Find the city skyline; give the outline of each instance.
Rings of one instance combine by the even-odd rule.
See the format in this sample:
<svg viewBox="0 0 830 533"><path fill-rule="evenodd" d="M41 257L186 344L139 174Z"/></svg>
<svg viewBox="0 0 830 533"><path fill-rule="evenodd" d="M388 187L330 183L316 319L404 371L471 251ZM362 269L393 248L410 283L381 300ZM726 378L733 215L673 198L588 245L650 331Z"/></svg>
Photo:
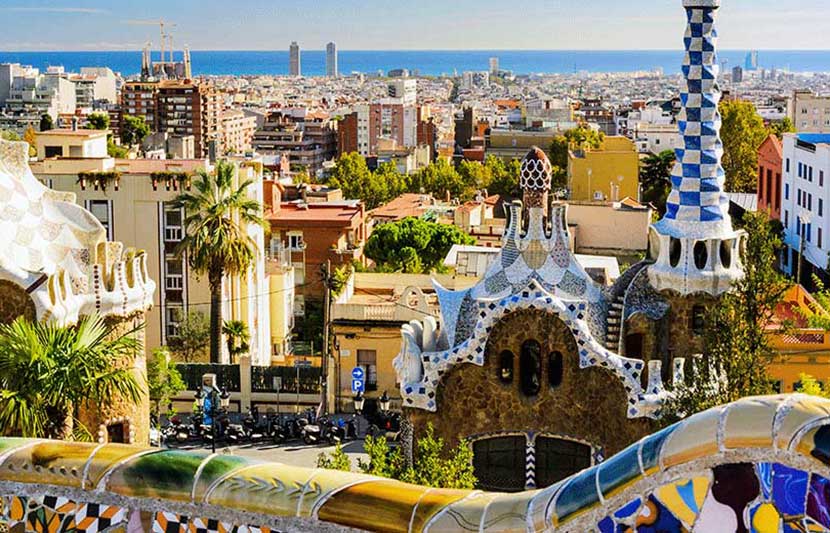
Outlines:
<svg viewBox="0 0 830 533"><path fill-rule="evenodd" d="M157 48L159 31L147 22L163 18L176 24L171 32L178 47L187 44L194 50L283 50L294 40L305 50L324 50L327 42L334 41L340 50L649 50L680 49L683 43L676 38L683 26L682 16L678 21L679 2L663 2L638 11L609 0L597 0L589 5L577 5L564 1L527 0L507 7L492 0L463 0L450 4L429 0L419 3L417 10L407 5L388 5L378 0L369 0L357 6L331 0L317 0L310 5L258 0L240 0L231 11L221 2L166 2L149 0L140 6L120 5L117 10L104 0L53 2L31 0L0 7L0 16L16 18L0 40L0 51L81 50L133 50L142 48L148 40ZM823 37L830 29L830 20L810 16L824 7L820 0L795 0L784 6L770 0L725 0L721 9L721 49L790 49L821 50L827 47ZM504 24L524 13L535 13L519 24Z"/></svg>

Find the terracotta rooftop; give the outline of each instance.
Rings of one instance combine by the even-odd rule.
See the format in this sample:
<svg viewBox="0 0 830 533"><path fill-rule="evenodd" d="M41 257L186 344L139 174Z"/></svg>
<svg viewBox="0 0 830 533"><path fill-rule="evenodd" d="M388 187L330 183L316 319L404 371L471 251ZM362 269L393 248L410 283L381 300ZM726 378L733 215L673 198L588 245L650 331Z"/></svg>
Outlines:
<svg viewBox="0 0 830 533"><path fill-rule="evenodd" d="M53 129L37 133L37 135L54 136L92 137L98 137L105 136L109 133L108 130L103 130L79 129L75 130L67 128L63 128L59 129Z"/></svg>
<svg viewBox="0 0 830 533"><path fill-rule="evenodd" d="M436 200L429 195L414 193L405 193L385 204L376 208L370 212L371 216L375 218L379 218L397 220L409 217L417 217L423 215L427 207L436 205Z"/></svg>
<svg viewBox="0 0 830 533"><path fill-rule="evenodd" d="M326 202L312 203L282 202L278 211L269 210L265 215L266 219L277 225L297 227L302 226L306 227L349 226L361 223L363 216L363 210L360 204L353 202Z"/></svg>

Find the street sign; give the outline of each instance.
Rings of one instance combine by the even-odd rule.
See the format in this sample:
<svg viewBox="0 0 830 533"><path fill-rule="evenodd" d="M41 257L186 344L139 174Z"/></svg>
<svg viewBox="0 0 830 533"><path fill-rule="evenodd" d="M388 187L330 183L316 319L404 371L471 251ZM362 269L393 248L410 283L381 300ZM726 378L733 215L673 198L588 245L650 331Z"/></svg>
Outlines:
<svg viewBox="0 0 830 533"><path fill-rule="evenodd" d="M365 377L365 372L363 368L359 366L353 368L351 375L354 380L360 380L362 381Z"/></svg>
<svg viewBox="0 0 830 533"><path fill-rule="evenodd" d="M352 379L352 391L353 393L364 392L365 390L365 383L363 379Z"/></svg>
<svg viewBox="0 0 830 533"><path fill-rule="evenodd" d="M312 366L312 362L308 360L295 360L294 362L294 366L298 368L303 367L310 367Z"/></svg>

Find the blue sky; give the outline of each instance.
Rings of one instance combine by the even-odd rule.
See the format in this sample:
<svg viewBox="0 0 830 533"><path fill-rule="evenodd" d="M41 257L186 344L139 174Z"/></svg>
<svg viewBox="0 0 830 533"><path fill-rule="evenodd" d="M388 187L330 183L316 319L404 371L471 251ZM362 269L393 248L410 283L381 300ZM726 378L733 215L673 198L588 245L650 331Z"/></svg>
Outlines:
<svg viewBox="0 0 830 533"><path fill-rule="evenodd" d="M306 49L323 49L331 39L342 49L672 49L680 48L684 21L680 0L263 0L0 0L0 21L4 21L0 39L0 50L138 50L148 39L158 48L158 27L140 23L161 17L177 24L173 31L177 48L186 43L193 49L284 50L293 39ZM830 26L826 0L723 0L719 25L722 49L827 49Z"/></svg>

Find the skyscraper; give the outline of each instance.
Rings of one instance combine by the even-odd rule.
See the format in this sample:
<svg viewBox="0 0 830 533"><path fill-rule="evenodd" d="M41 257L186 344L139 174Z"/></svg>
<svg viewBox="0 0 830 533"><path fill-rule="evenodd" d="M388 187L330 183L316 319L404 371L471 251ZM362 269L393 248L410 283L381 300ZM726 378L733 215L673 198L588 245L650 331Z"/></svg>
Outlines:
<svg viewBox="0 0 830 533"><path fill-rule="evenodd" d="M290 65L289 74L292 76L301 76L301 65L300 48L297 42L295 41L291 43L289 50L290 58Z"/></svg>
<svg viewBox="0 0 830 533"><path fill-rule="evenodd" d="M499 58L497 57L492 57L490 58L489 59L489 66L490 74L493 75L498 75L499 69L500 71L499 64Z"/></svg>
<svg viewBox="0 0 830 533"><path fill-rule="evenodd" d="M336 44L333 42L328 42L326 49L326 75L329 77L336 77L339 75L338 70L338 58Z"/></svg>

